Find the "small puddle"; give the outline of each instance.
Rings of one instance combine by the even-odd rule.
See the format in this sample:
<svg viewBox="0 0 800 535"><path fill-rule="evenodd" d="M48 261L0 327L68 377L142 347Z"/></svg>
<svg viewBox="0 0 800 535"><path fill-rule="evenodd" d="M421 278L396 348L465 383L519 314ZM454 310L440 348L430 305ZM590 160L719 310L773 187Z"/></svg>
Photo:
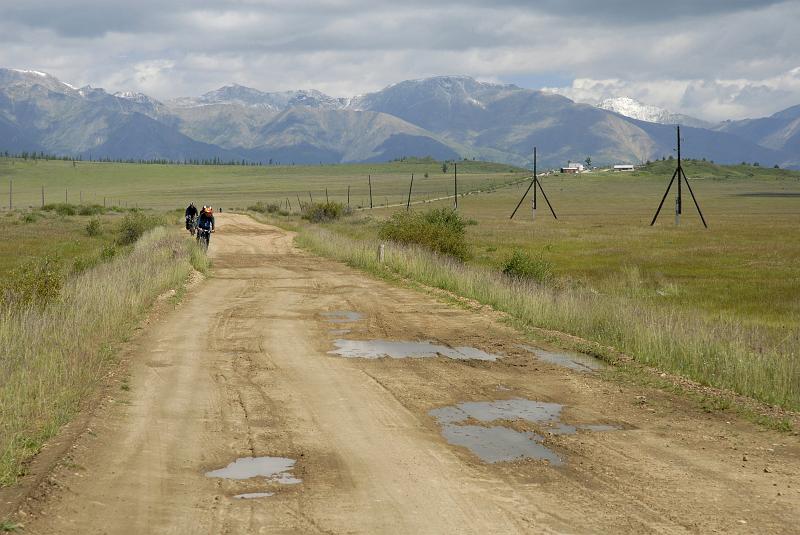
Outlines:
<svg viewBox="0 0 800 535"><path fill-rule="evenodd" d="M492 463L529 458L549 461L550 465L558 466L563 464L562 459L554 452L542 444L543 436L530 432L523 432L499 425L486 427L464 424L470 420L476 420L486 423L501 421L524 420L542 426L542 430L556 435L565 434L575 434L578 430L593 431L605 431L617 429L615 426L603 424L579 425L561 423L562 404L543 402L522 399L512 399L487 402L468 402L429 411L441 426L444 438L451 444L465 447L485 462Z"/></svg>
<svg viewBox="0 0 800 535"><path fill-rule="evenodd" d="M601 360L586 354L566 351L564 352L553 352L526 345L518 345L518 347L532 353L539 359L563 367L582 372L593 372L597 370L605 368L606 365Z"/></svg>
<svg viewBox="0 0 800 535"><path fill-rule="evenodd" d="M366 341L339 339L334 341L337 349L327 353L349 358L367 358L372 359L386 357L398 359L403 358L430 358L440 356L461 360L474 360L495 361L502 356L487 353L478 349L470 347L451 347L430 342L371 340Z"/></svg>
<svg viewBox="0 0 800 535"><path fill-rule="evenodd" d="M295 460L281 457L244 457L237 460L220 469L206 472L207 477L241 480L259 477L264 477L273 482L284 484L297 484L303 480L294 477L290 472L295 464Z"/></svg>
<svg viewBox="0 0 800 535"><path fill-rule="evenodd" d="M251 493L246 493L233 496L234 499L255 499L273 496L275 494L272 492L255 492Z"/></svg>
<svg viewBox="0 0 800 535"><path fill-rule="evenodd" d="M353 311L333 311L329 312L323 312L322 316L326 318L329 323L350 323L359 321L363 319L363 314Z"/></svg>
<svg viewBox="0 0 800 535"><path fill-rule="evenodd" d="M563 464L560 458L551 450L540 443L543 438L531 433L518 432L512 429L500 426L487 427L466 425L444 425L441 433L450 444L465 447L485 462L492 463L528 458L547 460L553 465L557 466Z"/></svg>

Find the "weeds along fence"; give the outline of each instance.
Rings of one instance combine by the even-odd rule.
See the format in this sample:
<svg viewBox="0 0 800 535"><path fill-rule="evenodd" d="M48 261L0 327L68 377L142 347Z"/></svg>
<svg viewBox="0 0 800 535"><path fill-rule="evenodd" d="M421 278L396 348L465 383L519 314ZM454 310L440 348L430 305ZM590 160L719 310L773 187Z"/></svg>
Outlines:
<svg viewBox="0 0 800 535"><path fill-rule="evenodd" d="M389 245L385 249L384 263L380 263L376 254L379 243L371 240L358 241L325 229L304 228L297 238L298 244L316 253L343 261L351 266L384 276L387 270L429 286L440 288L480 302L507 313L523 325L564 332L613 348L645 364L690 378L704 384L727 389L772 404L795 410L800 409L800 333L778 348L766 344L767 337L733 320L696 318L680 310L643 304L621 297L599 295L576 289L556 289L507 276L489 268L468 265L414 246Z"/></svg>
<svg viewBox="0 0 800 535"><path fill-rule="evenodd" d="M149 232L136 242L129 254L117 257L66 281L58 298L46 305L34 304L0 311L0 486L14 482L25 460L29 458L75 414L81 403L96 387L114 361L112 345L129 335L142 314L162 292L181 283L189 273L193 258L198 262L206 261L185 238L160 227Z"/></svg>

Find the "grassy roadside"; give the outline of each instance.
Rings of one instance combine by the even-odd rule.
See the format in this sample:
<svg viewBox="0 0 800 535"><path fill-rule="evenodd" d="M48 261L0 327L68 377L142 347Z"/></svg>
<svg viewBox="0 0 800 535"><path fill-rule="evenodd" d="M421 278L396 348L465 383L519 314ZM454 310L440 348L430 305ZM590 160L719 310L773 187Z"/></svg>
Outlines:
<svg viewBox="0 0 800 535"><path fill-rule="evenodd" d="M297 238L298 244L316 253L343 261L354 267L383 276L387 270L415 281L484 303L508 314L523 325L563 332L599 343L598 350L602 355L604 346L635 357L638 362L697 381L702 384L730 390L766 403L794 410L800 409L800 360L773 346L760 343L758 330L747 327L734 319L708 321L671 307L655 306L626 296L597 294L577 288L557 289L509 278L488 267L459 263L412 246L386 246L385 263L381 265L376 258L377 240L355 239L325 229L304 227ZM780 347L798 347L799 338Z"/></svg>
<svg viewBox="0 0 800 535"><path fill-rule="evenodd" d="M0 276L4 276L19 266L43 257L51 257L58 258L65 269L70 269L74 266L81 267L91 258L97 256L104 248L117 246L119 226L125 216L123 212L106 211L89 214L80 214L82 210L89 212L88 206L72 205L60 205L58 210L33 209L6 211L0 217L4 230L0 237Z"/></svg>
<svg viewBox="0 0 800 535"><path fill-rule="evenodd" d="M65 279L55 297L46 302L36 301L15 307L7 307L0 311L0 485L12 484L23 470L24 463L78 411L83 400L92 393L114 362L113 345L128 336L138 321L160 293L183 284L194 262L203 270L206 259L183 235L159 227L145 234L129 249Z"/></svg>

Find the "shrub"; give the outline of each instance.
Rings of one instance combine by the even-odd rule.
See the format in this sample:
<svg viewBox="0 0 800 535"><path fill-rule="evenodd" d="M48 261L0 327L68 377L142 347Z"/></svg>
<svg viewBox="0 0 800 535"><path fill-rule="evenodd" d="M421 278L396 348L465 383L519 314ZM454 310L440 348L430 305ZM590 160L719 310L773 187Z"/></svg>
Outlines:
<svg viewBox="0 0 800 535"><path fill-rule="evenodd" d="M13 305L18 306L33 304L43 306L58 297L62 284L62 272L60 262L54 257L47 256L22 265L11 272L0 287L0 300L7 306Z"/></svg>
<svg viewBox="0 0 800 535"><path fill-rule="evenodd" d="M145 232L163 224L162 218L146 215L138 212L134 212L126 215L123 219L120 225L118 243L121 245L128 245L137 241Z"/></svg>
<svg viewBox="0 0 800 535"><path fill-rule="evenodd" d="M78 207L78 214L85 216L94 215L98 215L104 213L105 209L101 206L96 204L92 204L90 205L82 205Z"/></svg>
<svg viewBox="0 0 800 535"><path fill-rule="evenodd" d="M552 264L540 256L534 256L524 251L516 250L503 262L502 269L503 273L508 276L514 278L532 280L541 283L545 283L553 277Z"/></svg>
<svg viewBox="0 0 800 535"><path fill-rule="evenodd" d="M75 207L71 204L63 203L57 203L55 204L48 204L43 206L42 209L44 211L55 211L58 215L65 216L73 216L77 214Z"/></svg>
<svg viewBox="0 0 800 535"><path fill-rule="evenodd" d="M350 209L341 203L331 201L323 203L320 202L305 204L302 209L302 217L313 223L321 223L336 220L350 213Z"/></svg>
<svg viewBox="0 0 800 535"><path fill-rule="evenodd" d="M259 201L254 205L248 207L248 210L257 212L262 213L273 213L280 212L281 208L278 203L264 203L263 201Z"/></svg>
<svg viewBox="0 0 800 535"><path fill-rule="evenodd" d="M104 262L108 262L116 256L117 252L117 248L113 245L106 245L101 251L100 255L100 259Z"/></svg>
<svg viewBox="0 0 800 535"><path fill-rule="evenodd" d="M100 220L96 218L92 218L88 223L85 228L86 232L88 236L92 237L100 235L102 231L101 226Z"/></svg>
<svg viewBox="0 0 800 535"><path fill-rule="evenodd" d="M35 213L29 212L22 216L20 220L24 223L33 223L37 221L38 217Z"/></svg>
<svg viewBox="0 0 800 535"><path fill-rule="evenodd" d="M379 229L379 238L406 244L416 244L436 252L464 260L469 257L469 249L466 243L465 231L466 223L455 210L448 208L440 208L422 212L411 212L407 211L395 212L390 219L382 223Z"/></svg>

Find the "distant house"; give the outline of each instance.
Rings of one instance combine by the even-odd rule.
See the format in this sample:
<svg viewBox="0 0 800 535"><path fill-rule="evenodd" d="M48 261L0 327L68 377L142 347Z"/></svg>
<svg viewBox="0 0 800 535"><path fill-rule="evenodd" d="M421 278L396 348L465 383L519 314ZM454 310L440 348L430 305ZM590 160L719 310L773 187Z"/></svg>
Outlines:
<svg viewBox="0 0 800 535"><path fill-rule="evenodd" d="M583 164L570 162L566 167L561 167L561 173L572 174L576 174L584 172L585 169Z"/></svg>
<svg viewBox="0 0 800 535"><path fill-rule="evenodd" d="M630 164L618 164L613 166L613 170L616 171L634 171L634 165Z"/></svg>

